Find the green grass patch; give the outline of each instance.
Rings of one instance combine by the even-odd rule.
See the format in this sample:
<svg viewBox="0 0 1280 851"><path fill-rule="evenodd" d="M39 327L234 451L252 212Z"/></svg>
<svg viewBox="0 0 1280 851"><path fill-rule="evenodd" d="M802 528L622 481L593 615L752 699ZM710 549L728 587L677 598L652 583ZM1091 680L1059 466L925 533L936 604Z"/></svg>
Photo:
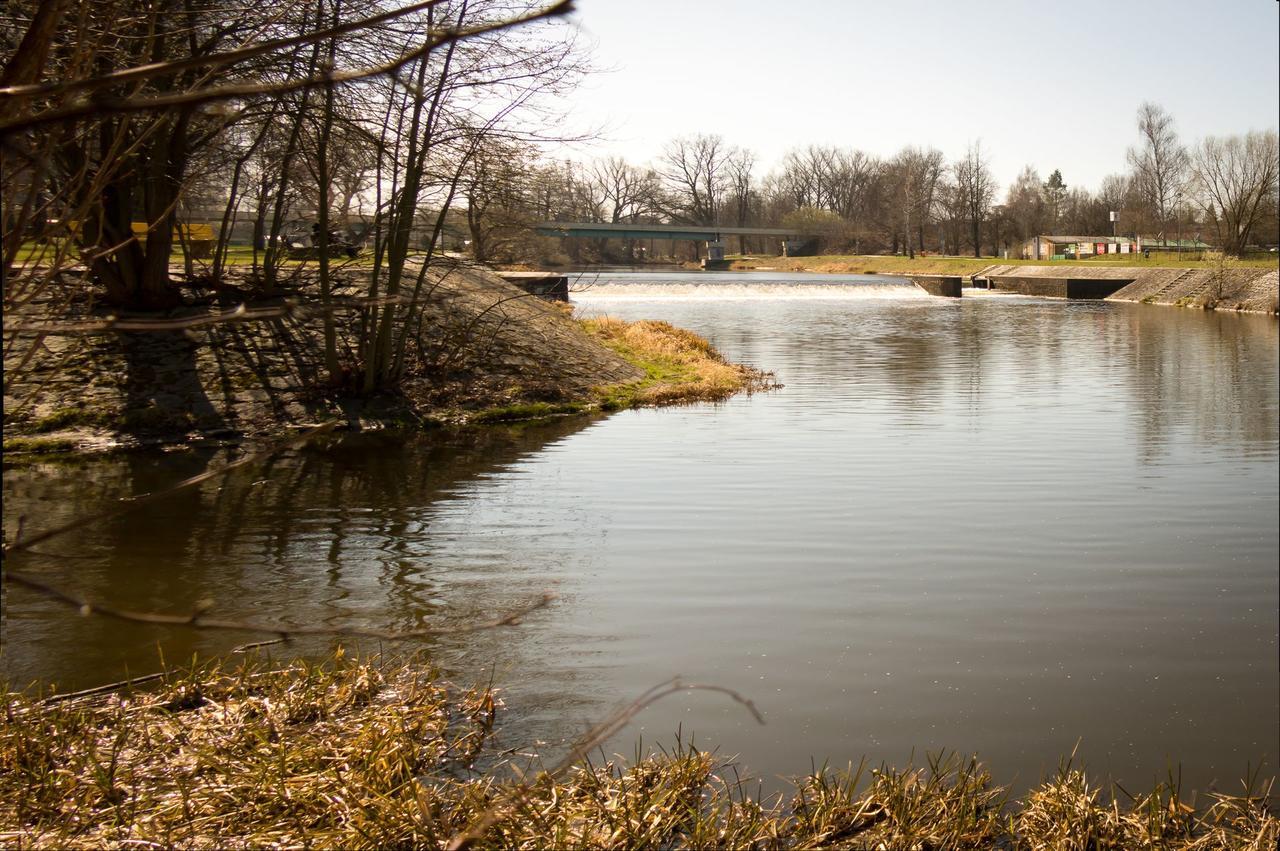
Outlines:
<svg viewBox="0 0 1280 851"><path fill-rule="evenodd" d="M5 437L3 441L3 452L8 453L39 454L55 454L71 452L77 450L77 442L71 439L30 436L17 436L13 437Z"/></svg>

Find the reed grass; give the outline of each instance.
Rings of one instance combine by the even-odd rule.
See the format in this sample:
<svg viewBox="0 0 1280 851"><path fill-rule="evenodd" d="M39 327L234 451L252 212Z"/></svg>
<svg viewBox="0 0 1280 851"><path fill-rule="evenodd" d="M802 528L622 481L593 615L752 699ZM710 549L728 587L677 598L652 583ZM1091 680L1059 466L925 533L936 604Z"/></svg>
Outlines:
<svg viewBox="0 0 1280 851"><path fill-rule="evenodd" d="M1119 788L1107 796L1067 759L1057 774L1014 802L976 759L952 754L931 755L921 767L832 770L825 765L796 780L794 794L765 799L737 774L737 768L677 737L673 749L630 759L585 759L565 773L519 770L487 749L502 703L491 687L455 688L423 660L350 659L340 652L322 664L296 662L279 669L259 660L228 668L215 663L167 673L141 688L73 697L7 693L0 731L0 845L25 848L214 848L445 847L479 823L486 826L469 846L480 848L1037 849L1274 849L1280 837L1270 782L1250 775L1238 795L1216 794L1199 809L1183 801L1176 777L1136 797Z"/></svg>
<svg viewBox="0 0 1280 851"><path fill-rule="evenodd" d="M739 392L751 392L776 386L771 375L744 365L729 363L708 341L696 334L662 321L648 320L629 322L610 317L582 319L581 324L590 335L644 371L646 376L638 382L602 387L598 392L604 410L701 401L721 401Z"/></svg>

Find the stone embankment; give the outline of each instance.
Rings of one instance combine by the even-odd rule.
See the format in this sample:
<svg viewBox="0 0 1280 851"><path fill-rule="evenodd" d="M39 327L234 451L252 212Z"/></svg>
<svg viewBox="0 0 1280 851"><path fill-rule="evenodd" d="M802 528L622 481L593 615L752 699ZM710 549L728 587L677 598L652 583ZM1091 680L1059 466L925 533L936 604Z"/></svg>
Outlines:
<svg viewBox="0 0 1280 851"><path fill-rule="evenodd" d="M1154 270L1146 273L1112 296L1111 300L1276 314L1280 287L1280 274L1277 270L1239 269L1221 270Z"/></svg>
<svg viewBox="0 0 1280 851"><path fill-rule="evenodd" d="M1107 296L1107 300L1151 304L1184 306L1211 309L1276 314L1280 273L1275 269L1243 268L1200 269L1103 266L1037 266L1006 264L990 266L971 275L975 283L989 281L998 289L1002 280L1019 282L1020 291L1038 295L1034 285L1038 281L1113 281L1121 287Z"/></svg>
<svg viewBox="0 0 1280 851"><path fill-rule="evenodd" d="M99 450L207 439L264 440L336 418L350 428L380 427L390 422L463 422L490 408L527 406L564 407L591 400L601 387L642 381L645 372L585 332L566 307L539 299L487 272L460 267L436 276L419 333L409 346L412 363L398 395L369 401L330 384L324 367L322 314L281 302L256 304L243 321L225 321L177 330L82 332L106 316L100 311L50 317L47 307L33 306L6 314L4 405L5 450ZM354 306L336 313L340 352L352 352L363 313ZM218 307L195 305L168 318L197 319L219 313ZM353 373L355 358L342 355ZM359 377L350 373L347 384L354 386Z"/></svg>

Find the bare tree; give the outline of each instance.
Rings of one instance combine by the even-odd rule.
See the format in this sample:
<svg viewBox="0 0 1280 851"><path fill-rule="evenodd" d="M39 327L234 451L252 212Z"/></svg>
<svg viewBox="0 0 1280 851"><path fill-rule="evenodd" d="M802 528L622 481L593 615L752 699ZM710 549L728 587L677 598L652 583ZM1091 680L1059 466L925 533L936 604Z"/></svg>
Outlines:
<svg viewBox="0 0 1280 851"><path fill-rule="evenodd" d="M725 166L731 151L720 135L700 135L676 138L666 145L661 160L661 176L670 194L666 212L676 222L694 225L717 225L726 186Z"/></svg>
<svg viewBox="0 0 1280 851"><path fill-rule="evenodd" d="M836 152L832 165L830 194L833 202L833 210L851 223L855 223L867 213L867 199L870 187L883 169L880 161L862 151L854 149L846 149Z"/></svg>
<svg viewBox="0 0 1280 851"><path fill-rule="evenodd" d="M981 228L990 211L995 191L995 183L981 149L981 141L970 144L965 156L952 166L958 191L961 196L964 210L970 224L974 257L981 257Z"/></svg>
<svg viewBox="0 0 1280 851"><path fill-rule="evenodd" d="M787 151L778 170L764 180L762 206L768 210L767 220L776 224L795 211L807 209L834 213L846 222L848 226L838 229L841 239L848 240L846 244L829 243L830 248L851 248L856 251L871 245L880 245L883 235L900 232L900 228L888 222L888 218L898 221L901 205L890 211L883 202L889 195L882 184L890 177L890 169L878 159L859 150L814 145Z"/></svg>
<svg viewBox="0 0 1280 851"><path fill-rule="evenodd" d="M965 201L951 174L944 174L940 180L938 193L939 199L939 216L944 238L943 253L955 255L960 253L966 229Z"/></svg>
<svg viewBox="0 0 1280 851"><path fill-rule="evenodd" d="M1120 174L1112 174L1103 178L1098 191L1098 198L1106 207L1108 211L1121 211L1130 205L1133 192L1133 181L1129 176Z"/></svg>
<svg viewBox="0 0 1280 851"><path fill-rule="evenodd" d="M657 177L653 170L634 166L618 156L595 162L587 171L586 179L600 199L601 216L603 220L612 223L636 221L639 217L653 210L657 195Z"/></svg>
<svg viewBox="0 0 1280 851"><path fill-rule="evenodd" d="M459 183L458 193L466 203L465 215L471 239L471 254L478 261L509 260L507 247L521 238L531 229L534 209L529 193L529 177L535 173L533 165L536 154L526 146L498 139L484 141L471 157Z"/></svg>
<svg viewBox="0 0 1280 851"><path fill-rule="evenodd" d="M1179 193L1185 183L1189 162L1189 157L1174 128L1174 119L1161 106L1145 101L1138 109L1137 124L1140 137L1139 146L1128 148L1127 159L1132 169L1135 185L1156 227L1162 232L1165 228Z"/></svg>
<svg viewBox="0 0 1280 851"><path fill-rule="evenodd" d="M1028 163L1008 189L1004 206L1006 215L1014 229L1013 235L1020 245L1043 232L1046 219L1046 209L1043 187L1038 172Z"/></svg>
<svg viewBox="0 0 1280 851"><path fill-rule="evenodd" d="M65 223L65 236L77 245L88 269L111 303L131 308L166 308L177 302L168 269L179 202L193 157L220 134L236 113L202 109L195 103L179 103L158 112L134 112L109 108L116 97L143 99L198 89L208 78L210 64L228 46L292 18L293 4L280 9L274 20L252 12L229 14L222 0L146 2L139 0L113 0L80 6L78 14L69 14L70 3L14 3L15 14L34 6L21 50L5 67L5 108L0 126L6 162L5 193L24 192L19 212L6 218L5 266L11 268L23 235L34 229L40 238L49 219ZM84 122L46 120L50 117L96 110L98 115ZM124 83L113 82L122 70L147 68ZM73 82L91 88L92 98L68 88ZM256 58L240 69L250 75L260 65ZM132 222L145 222L145 234L134 236Z"/></svg>
<svg viewBox="0 0 1280 851"><path fill-rule="evenodd" d="M923 149L909 146L901 150L888 165L887 176L895 182L894 194L897 199L895 212L901 212L900 222L904 251L913 257L915 248L923 250L925 227L935 219L938 185L945 167L943 153L935 149Z"/></svg>
<svg viewBox="0 0 1280 851"><path fill-rule="evenodd" d="M728 199L732 208L734 225L745 228L749 222L756 199L752 181L755 162L755 154L749 150L740 148L734 150L726 161ZM746 236L739 233L739 253L743 254L747 253Z"/></svg>
<svg viewBox="0 0 1280 851"><path fill-rule="evenodd" d="M1224 137L1207 137L1195 149L1193 170L1196 190L1205 209L1218 228L1218 235L1225 254L1239 255L1249 243L1262 214L1276 206L1278 165L1277 133L1274 129ZM1270 241L1275 239L1275 234L1268 234Z"/></svg>
<svg viewBox="0 0 1280 851"><path fill-rule="evenodd" d="M25 241L57 242L56 256L25 262L21 285L4 288L5 306L22 303L69 272L80 287L129 308L168 308L180 299L168 269L178 213L193 172L204 179L222 167L229 173L230 193L219 235L225 237L244 191L256 197L255 234L265 252L262 280L270 291L288 247L279 238L298 208L317 218L320 300L329 307L328 233L335 203L340 217L362 191L374 194L374 246L366 303L343 376L361 375L359 391L390 390L404 373L407 345L418 334L434 249L464 170L481 142L493 137L521 138L547 127L537 99L573 84L584 70L571 31L542 24L569 11L569 0L424 0L389 5L373 0L291 0L277 4L233 5L221 0L118 0L82 5L16 0L3 40L26 45L4 64L0 137L3 153L5 272L11 272ZM332 380L338 366L331 312L325 309L326 359ZM423 261L409 264L410 249L427 248Z"/></svg>

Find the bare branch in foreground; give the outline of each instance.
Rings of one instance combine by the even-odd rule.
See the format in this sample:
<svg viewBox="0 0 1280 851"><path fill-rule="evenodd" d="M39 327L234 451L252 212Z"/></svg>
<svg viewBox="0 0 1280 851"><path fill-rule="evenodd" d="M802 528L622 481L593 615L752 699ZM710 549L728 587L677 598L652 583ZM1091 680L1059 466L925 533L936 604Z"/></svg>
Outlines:
<svg viewBox="0 0 1280 851"><path fill-rule="evenodd" d="M595 726L580 738L566 756L545 774L554 779L582 760L588 753L624 728L637 714L658 701L681 692L696 690L717 692L726 695L747 709L758 724L765 725L765 720L753 701L734 690L723 686L684 682L678 676L654 686ZM514 786L509 795L494 802L481 816L463 831L453 836L446 846L447 851L463 851L482 838L489 828L501 818L503 809L507 806L519 807L527 801L529 787L525 782Z"/></svg>
<svg viewBox="0 0 1280 851"><path fill-rule="evenodd" d="M43 704L50 704L61 703L81 698L111 693L122 689L155 681L161 679L167 675L167 670L155 673L144 675L71 692L53 694L43 700Z"/></svg>
<svg viewBox="0 0 1280 851"><path fill-rule="evenodd" d="M436 38L430 38L421 46L385 63L344 72L333 72L275 83L230 84L148 97L110 97L97 94L73 100L70 104L33 115L19 115L9 120L0 119L0 137L51 123L109 114L163 110L179 106L193 106L254 96L269 95L273 96L395 73L405 66L426 56L438 48L481 35L501 32L540 20L546 20L566 15L572 10L572 0L560 0L555 5L525 15L469 29L448 31ZM152 76L164 72L167 62L147 67L146 74ZM17 94L7 94L5 98L16 98Z"/></svg>
<svg viewBox="0 0 1280 851"><path fill-rule="evenodd" d="M240 621L205 617L201 608L187 614L168 614L132 611L92 602L84 597L56 587L36 578L5 569L4 581L20 585L76 609L84 616L95 614L140 624L189 626L194 628L272 633L285 640L295 637L325 635L393 640L417 639L471 632L518 624L521 618L550 604L555 595L545 593L535 601L492 620L449 627L426 627L414 630L396 631L349 627L313 626L292 626L251 621Z"/></svg>

